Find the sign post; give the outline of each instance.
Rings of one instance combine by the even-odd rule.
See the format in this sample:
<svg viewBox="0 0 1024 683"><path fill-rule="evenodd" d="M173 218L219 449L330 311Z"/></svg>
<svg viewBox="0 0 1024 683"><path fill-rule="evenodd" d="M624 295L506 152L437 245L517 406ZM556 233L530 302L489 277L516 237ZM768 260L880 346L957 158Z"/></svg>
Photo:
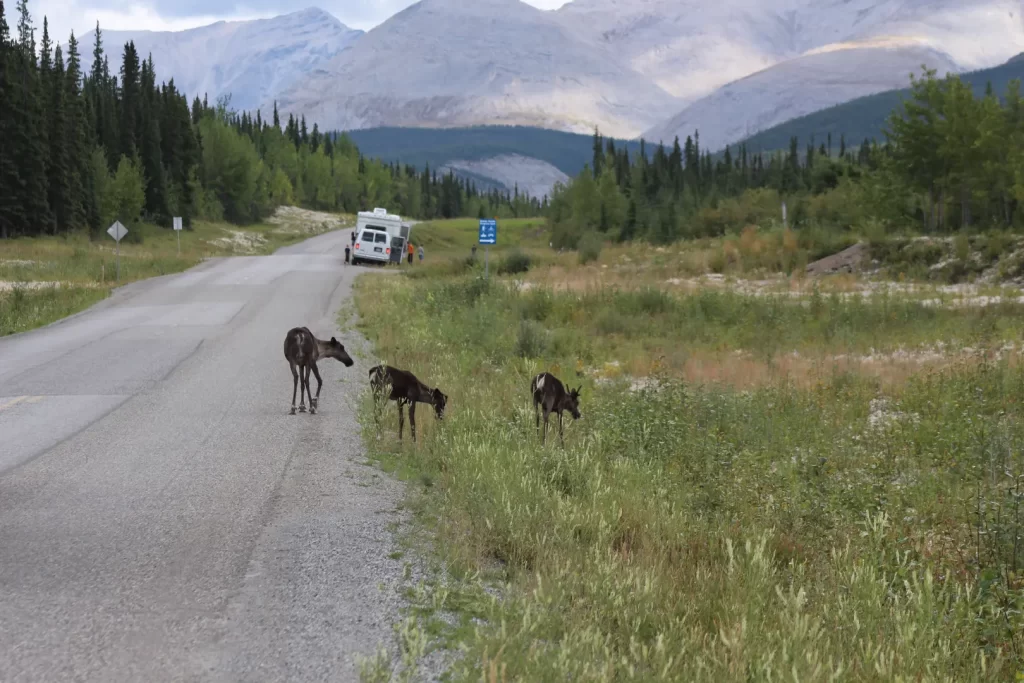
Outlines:
<svg viewBox="0 0 1024 683"><path fill-rule="evenodd" d="M116 273L117 281L119 281L119 246L121 239L129 232L119 221L115 221L108 229L107 232L111 237L115 239L117 245L116 256Z"/></svg>
<svg viewBox="0 0 1024 683"><path fill-rule="evenodd" d="M182 228L182 217L173 217L173 228L177 235L177 252L180 257L180 235Z"/></svg>
<svg viewBox="0 0 1024 683"><path fill-rule="evenodd" d="M785 202L782 202L782 218L784 227L787 227L787 207Z"/></svg>
<svg viewBox="0 0 1024 683"><path fill-rule="evenodd" d="M488 278L489 266L489 246L496 244L497 234L497 219L480 219L479 224L479 236L478 240L480 244L485 246L485 278Z"/></svg>

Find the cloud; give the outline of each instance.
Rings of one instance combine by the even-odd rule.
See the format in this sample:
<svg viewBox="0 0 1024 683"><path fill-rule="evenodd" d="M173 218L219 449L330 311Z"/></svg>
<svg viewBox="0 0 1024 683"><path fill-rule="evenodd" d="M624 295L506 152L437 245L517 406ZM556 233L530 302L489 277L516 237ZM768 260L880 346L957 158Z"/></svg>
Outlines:
<svg viewBox="0 0 1024 683"><path fill-rule="evenodd" d="M315 6L325 9L351 28L368 30L412 4L414 0L242 0L149 0L145 2L134 0L29 0L29 9L37 29L37 40L42 35L43 16L47 17L52 40L65 44L72 29L78 37L91 30L99 20L101 28L109 30L146 30L159 31L188 29L222 20L246 20L271 17ZM554 9L564 4L566 0L525 0L530 4L542 9ZM16 24L14 2L7 2L8 20L12 27Z"/></svg>

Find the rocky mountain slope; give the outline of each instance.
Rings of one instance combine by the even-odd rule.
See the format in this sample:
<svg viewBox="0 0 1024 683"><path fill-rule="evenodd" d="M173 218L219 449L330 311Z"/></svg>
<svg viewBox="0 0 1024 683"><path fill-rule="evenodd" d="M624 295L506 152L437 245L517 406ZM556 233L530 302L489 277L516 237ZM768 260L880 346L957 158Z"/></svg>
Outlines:
<svg viewBox="0 0 1024 683"><path fill-rule="evenodd" d="M221 95L231 95L231 106L239 110L254 109L303 76L348 49L363 32L349 28L328 13L318 9L309 9L269 19L218 23L179 32L123 31L102 31L102 38L113 69L118 63L124 44L133 40L142 57L152 54L158 78L169 80L173 78L177 87L190 97L207 95L212 103ZM84 46L91 46L95 40L93 31L81 40Z"/></svg>
<svg viewBox="0 0 1024 683"><path fill-rule="evenodd" d="M795 9L789 16L802 34L827 36L833 40L814 46L821 40L794 44L796 49L807 48L800 54L726 85L689 105L668 120L644 132L647 139L668 141L700 130L703 143L715 150L774 125L851 99L908 85L910 73L918 72L923 64L942 73L991 67L1002 63L1024 49L1024 0L975 0L969 4L955 0L829 0Z"/></svg>
<svg viewBox="0 0 1024 683"><path fill-rule="evenodd" d="M586 132L597 126L612 135L632 137L678 108L678 100L618 60L612 52L573 35L556 17L517 0L422 0L377 26L340 55L276 97L283 111L302 112L325 128L358 128L378 126L459 126L481 124L518 124Z"/></svg>

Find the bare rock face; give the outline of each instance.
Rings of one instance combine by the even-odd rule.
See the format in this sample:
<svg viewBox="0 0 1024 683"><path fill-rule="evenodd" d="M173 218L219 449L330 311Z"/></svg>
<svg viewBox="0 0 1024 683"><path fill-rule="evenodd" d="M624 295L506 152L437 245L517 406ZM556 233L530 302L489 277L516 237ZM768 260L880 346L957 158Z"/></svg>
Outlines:
<svg viewBox="0 0 1024 683"><path fill-rule="evenodd" d="M556 17L517 0L421 0L370 31L353 46L279 96L279 105L284 111L303 112L326 129L384 126L459 126L493 124L528 125L589 133L597 126L608 135L632 138L679 107L678 100L626 65L609 50L573 34Z"/></svg>
<svg viewBox="0 0 1024 683"><path fill-rule="evenodd" d="M557 183L567 184L570 178L556 167L544 161L516 154L506 154L482 160L453 160L440 170L445 172L450 169L456 172L466 172L491 179L509 191L514 191L517 187L519 191L537 199L550 197Z"/></svg>
<svg viewBox="0 0 1024 683"><path fill-rule="evenodd" d="M825 275L843 273L859 273L868 261L870 256L870 252L867 244L860 242L844 250L809 264L806 268L807 274L820 275Z"/></svg>
<svg viewBox="0 0 1024 683"><path fill-rule="evenodd" d="M1020 0L976 0L968 3L955 0L767 0L755 9L747 7L748 20L736 22L756 34L744 39L757 58L748 63L771 61L771 65L731 82L682 108L676 115L644 132L647 139L668 141L700 131L704 147L713 151L777 124L855 98L909 85L909 74L919 72L922 64L937 70L939 74L980 69L1002 64L1024 48L1024 2ZM773 15L788 31L764 32L759 26L772 23L763 14ZM668 65L687 60L686 53L660 52ZM718 12L736 11L739 0L720 0ZM697 74L714 72L698 55L694 62ZM734 59L725 70L730 74L744 65ZM612 3L616 0L576 0L580 3ZM745 54L741 46L735 54Z"/></svg>
<svg viewBox="0 0 1024 683"><path fill-rule="evenodd" d="M272 111L272 100L276 93L349 48L364 33L347 27L331 15L319 9L309 9L264 20L223 22L184 31L102 31L103 43L112 55L119 55L125 43L133 40L142 59L152 55L157 76L161 81L174 80L176 87L190 98L207 96L212 104L221 96L230 95L230 105L239 110L253 110L265 101L270 100L271 106L264 108L264 115ZM94 31L82 39L83 45L93 45ZM111 55L112 68L119 60Z"/></svg>
<svg viewBox="0 0 1024 683"><path fill-rule="evenodd" d="M780 123L863 96L908 86L910 73L919 73L922 64L935 69L941 77L958 66L939 51L915 46L896 47L859 47L814 53L789 60L724 86L695 102L667 121L645 132L645 138L653 142L663 141L669 145L676 135L682 139L698 130L703 149L716 151Z"/></svg>

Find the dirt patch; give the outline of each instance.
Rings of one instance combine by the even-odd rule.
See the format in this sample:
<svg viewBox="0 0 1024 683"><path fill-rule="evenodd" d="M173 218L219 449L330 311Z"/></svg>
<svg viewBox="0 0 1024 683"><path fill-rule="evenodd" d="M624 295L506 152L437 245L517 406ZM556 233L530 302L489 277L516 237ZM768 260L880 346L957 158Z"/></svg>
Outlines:
<svg viewBox="0 0 1024 683"><path fill-rule="evenodd" d="M837 253L809 264L806 268L806 273L814 275L826 275L842 273L859 273L869 261L870 253L867 243L860 242Z"/></svg>
<svg viewBox="0 0 1024 683"><path fill-rule="evenodd" d="M235 230L230 230L228 236L212 240L211 244L229 249L235 252L251 254L257 253L266 242L266 240L261 234Z"/></svg>
<svg viewBox="0 0 1024 683"><path fill-rule="evenodd" d="M314 235L354 225L355 221L349 216L315 211L292 206L281 206L267 222L278 227L274 232L286 234L305 234Z"/></svg>

